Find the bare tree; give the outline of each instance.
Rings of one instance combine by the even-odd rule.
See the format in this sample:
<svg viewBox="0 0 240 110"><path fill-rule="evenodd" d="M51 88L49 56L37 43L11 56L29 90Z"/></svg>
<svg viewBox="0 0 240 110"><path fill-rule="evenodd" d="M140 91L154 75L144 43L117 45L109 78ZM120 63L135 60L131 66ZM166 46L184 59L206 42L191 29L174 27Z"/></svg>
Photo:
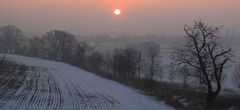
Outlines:
<svg viewBox="0 0 240 110"><path fill-rule="evenodd" d="M2 34L0 32L0 51L1 53L5 53L6 52L5 49L6 48L3 41L4 41L4 38Z"/></svg>
<svg viewBox="0 0 240 110"><path fill-rule="evenodd" d="M144 60L142 55L141 51L138 51L138 53L136 57L137 71L138 75L138 79L140 82L141 78L141 73L143 65Z"/></svg>
<svg viewBox="0 0 240 110"><path fill-rule="evenodd" d="M1 39L0 44L2 44L1 46L1 50L4 52L9 53L13 53L22 52L17 50L22 48L22 44L25 44L23 43L24 41L24 37L22 32L18 27L11 25L7 25L9 26L4 26L0 28L0 35Z"/></svg>
<svg viewBox="0 0 240 110"><path fill-rule="evenodd" d="M4 66L6 62L5 63L6 53L3 53L0 58L0 75L2 73L5 67L6 66Z"/></svg>
<svg viewBox="0 0 240 110"><path fill-rule="evenodd" d="M41 57L41 51L43 51L43 47L42 49L43 45L43 39L39 37L31 37L33 38L29 38L28 41L28 46L29 44L28 49L28 55L30 56L37 57Z"/></svg>
<svg viewBox="0 0 240 110"><path fill-rule="evenodd" d="M142 56L139 56L139 51L136 50L131 48L119 49L121 48L116 48L114 51L112 62L112 66L114 74L118 77L122 79L124 79L128 80L134 78L135 78L135 76L139 68L138 68L141 62L141 59L138 58Z"/></svg>
<svg viewBox="0 0 240 110"><path fill-rule="evenodd" d="M137 71L138 71L139 75L141 70L139 70L140 68L141 59L141 55L140 51L138 51L132 48L127 48L125 49L124 50L124 54L125 58L124 58L126 62L123 66L127 67L126 68L127 78L130 79L134 78Z"/></svg>
<svg viewBox="0 0 240 110"><path fill-rule="evenodd" d="M188 65L185 64L181 65L176 65L173 61L168 67L169 71L169 75L168 77L171 82L175 82L173 81L177 78L175 77L179 78L177 79L181 78L185 86L186 85L187 85L189 70Z"/></svg>
<svg viewBox="0 0 240 110"><path fill-rule="evenodd" d="M88 68L92 71L99 73L103 65L104 61L103 55L100 53L96 51L95 51L93 52L92 52L88 58L88 61L90 68Z"/></svg>
<svg viewBox="0 0 240 110"><path fill-rule="evenodd" d="M234 70L233 76L232 77L234 85L236 85L240 90L240 65L237 65Z"/></svg>
<svg viewBox="0 0 240 110"><path fill-rule="evenodd" d="M73 63L78 66L84 69L85 68L87 68L87 57L93 49L92 45L91 47L87 42L82 41L81 43L80 41L77 45L76 49L74 53L74 57L73 55L74 60Z"/></svg>
<svg viewBox="0 0 240 110"><path fill-rule="evenodd" d="M212 26L210 26L201 21L197 21L192 25L185 25L184 30L186 34L185 38L186 42L183 46L181 46L175 47L174 57L173 57L176 62L180 64L185 64L189 66L189 68L192 68L193 72L188 72L192 74L188 74L198 79L200 83L200 85L207 88L206 103L206 107L211 107L212 102L215 98L220 92L222 87L221 84L223 76L223 71L225 67L225 64L230 60L231 56L231 49L222 47L217 41L219 37L218 35L220 31L220 27Z"/></svg>
<svg viewBox="0 0 240 110"><path fill-rule="evenodd" d="M192 71L190 73L189 67L188 69L188 65L185 64L183 65L179 68L177 70L178 72L176 73L180 73L178 75L182 76L183 82L183 83L186 87L189 75Z"/></svg>
<svg viewBox="0 0 240 110"><path fill-rule="evenodd" d="M122 49L120 48L115 48L112 56L112 62L111 60L113 73L115 77L120 77L120 76L123 72L122 66L123 64L123 60L122 59L124 58Z"/></svg>
<svg viewBox="0 0 240 110"><path fill-rule="evenodd" d="M145 65L146 63L145 67L147 68L147 74L148 72L147 76L150 78L151 84L150 86L154 86L153 85L154 76L158 74L158 76L159 74L161 79L161 75L162 76L160 72L161 72L161 68L160 53L161 49L159 44L154 42L145 42L147 43L143 43L142 46L143 47L145 48L144 51L146 58L145 63L146 61Z"/></svg>
<svg viewBox="0 0 240 110"><path fill-rule="evenodd" d="M168 67L169 75L168 73L169 77L168 75L169 80L173 83L175 78L176 78L177 75L175 69L175 64L171 63Z"/></svg>
<svg viewBox="0 0 240 110"><path fill-rule="evenodd" d="M111 64L112 58L110 53L105 53L104 57L105 55L104 60L104 70L108 73L110 73L111 68Z"/></svg>
<svg viewBox="0 0 240 110"><path fill-rule="evenodd" d="M44 45L46 49L47 54L46 52L48 58L55 60L59 60L67 62L69 61L73 53L72 53L76 47L77 43L77 39L76 41L75 36L70 33L63 31L58 30L54 30L49 32L48 32L44 35L42 39L43 39Z"/></svg>

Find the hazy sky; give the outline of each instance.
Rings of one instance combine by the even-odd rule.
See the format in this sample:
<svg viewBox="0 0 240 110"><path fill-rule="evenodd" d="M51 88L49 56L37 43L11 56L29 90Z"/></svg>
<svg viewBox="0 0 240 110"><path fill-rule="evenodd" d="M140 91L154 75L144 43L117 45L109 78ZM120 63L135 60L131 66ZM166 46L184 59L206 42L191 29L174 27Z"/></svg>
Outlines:
<svg viewBox="0 0 240 110"><path fill-rule="evenodd" d="M114 34L125 33L137 34L146 33L157 33L176 34L182 31L182 27L186 24L192 23L192 21L201 19L208 23L216 25L222 25L226 28L231 29L240 29L240 0L0 0L0 26L11 24L15 25L21 28L24 32L39 33L54 29L66 30L75 34L83 34L116 33ZM119 16L112 15L115 8L119 8L123 10L123 14Z"/></svg>

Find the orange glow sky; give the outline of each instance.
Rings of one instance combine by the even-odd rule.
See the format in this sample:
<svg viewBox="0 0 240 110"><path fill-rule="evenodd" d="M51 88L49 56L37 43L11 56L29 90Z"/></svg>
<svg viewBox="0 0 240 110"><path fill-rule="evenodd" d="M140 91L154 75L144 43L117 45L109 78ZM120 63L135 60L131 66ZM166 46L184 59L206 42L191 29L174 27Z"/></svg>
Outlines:
<svg viewBox="0 0 240 110"><path fill-rule="evenodd" d="M0 26L10 24L16 25L26 32L44 32L53 29L60 29L69 31L75 34L82 34L113 33L160 33L164 32L168 34L181 32L184 24L188 24L195 20L201 19L206 22L216 25L222 25L226 28L233 29L240 29L240 0L0 0ZM112 12L115 8L119 8L123 10L123 14L120 16L114 16Z"/></svg>

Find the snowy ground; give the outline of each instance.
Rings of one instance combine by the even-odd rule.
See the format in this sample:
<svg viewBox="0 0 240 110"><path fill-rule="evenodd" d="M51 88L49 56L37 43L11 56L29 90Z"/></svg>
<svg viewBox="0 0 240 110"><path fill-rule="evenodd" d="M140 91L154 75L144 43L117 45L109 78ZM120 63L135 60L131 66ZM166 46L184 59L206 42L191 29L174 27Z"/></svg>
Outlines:
<svg viewBox="0 0 240 110"><path fill-rule="evenodd" d="M16 109L21 110L62 110L173 110L173 108L167 105L162 102L155 101L151 98L141 94L136 90L120 84L116 82L105 79L102 78L67 64L34 58L20 56L14 55L7 55L8 60L22 64L30 67L26 74L26 77L13 77L18 80L22 80L23 82L20 87L17 87L17 89L11 89L1 84L0 87L0 110L14 110Z"/></svg>

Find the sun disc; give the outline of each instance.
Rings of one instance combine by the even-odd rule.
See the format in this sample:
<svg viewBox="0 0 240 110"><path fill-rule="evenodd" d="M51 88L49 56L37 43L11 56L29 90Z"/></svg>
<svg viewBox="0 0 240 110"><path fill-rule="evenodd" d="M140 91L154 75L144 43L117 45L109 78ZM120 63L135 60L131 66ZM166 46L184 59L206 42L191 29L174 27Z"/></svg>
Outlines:
<svg viewBox="0 0 240 110"><path fill-rule="evenodd" d="M121 14L121 10L119 9L115 9L114 12L115 15L120 15Z"/></svg>

